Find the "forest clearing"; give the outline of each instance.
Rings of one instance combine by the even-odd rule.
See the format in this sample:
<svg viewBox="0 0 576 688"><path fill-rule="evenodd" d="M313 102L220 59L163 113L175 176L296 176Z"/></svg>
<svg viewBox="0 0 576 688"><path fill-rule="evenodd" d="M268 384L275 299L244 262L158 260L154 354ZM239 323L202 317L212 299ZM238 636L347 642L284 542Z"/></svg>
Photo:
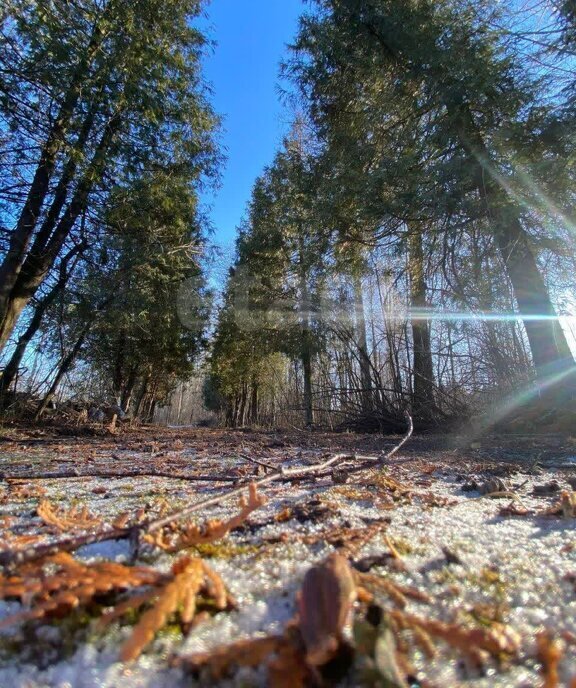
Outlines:
<svg viewBox="0 0 576 688"><path fill-rule="evenodd" d="M398 444L399 438L382 439L371 435L168 429L149 428L116 436L69 437L40 432L3 437L1 517L3 533L2 565L18 561L16 554L59 543L56 556L31 559L0 579L0 685L92 688L121 686L256 685L287 686L326 685L452 686L569 686L576 680L575 547L576 504L566 499L576 484L576 441L565 436L493 437L480 442L415 436L378 467L352 472L368 456L382 459ZM179 561L201 561L218 580L194 588L199 600L187 619L184 606L169 599L170 572ZM348 570L324 571L301 599L313 606L304 611L297 597L310 570L333 560L335 552ZM242 508L231 491L263 481L279 468L295 473L256 488ZM98 587L90 573L109 562L127 567ZM369 595L350 599L350 572ZM218 502L180 517L177 512L218 496ZM333 468L305 473L341 454ZM62 558L69 539L77 541L70 561ZM150 534L150 523L164 518L164 529ZM129 527L143 525L136 540Z"/></svg>

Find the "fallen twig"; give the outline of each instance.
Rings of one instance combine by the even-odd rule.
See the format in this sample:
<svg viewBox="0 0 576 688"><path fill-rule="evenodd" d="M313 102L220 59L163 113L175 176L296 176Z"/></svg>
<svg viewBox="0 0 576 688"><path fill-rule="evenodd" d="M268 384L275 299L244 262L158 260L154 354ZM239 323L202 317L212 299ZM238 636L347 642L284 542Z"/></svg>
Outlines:
<svg viewBox="0 0 576 688"><path fill-rule="evenodd" d="M250 462L271 470L276 470L277 467L271 464L261 460L253 458L246 454L240 453L238 456Z"/></svg>
<svg viewBox="0 0 576 688"><path fill-rule="evenodd" d="M236 482L239 477L229 476L217 476L195 475L180 474L172 472L148 471L127 471L117 472L87 471L81 472L74 470L40 473L30 475L24 474L16 474L12 475L0 474L0 480L8 481L13 480L23 480L27 481L38 480L63 479L99 478L106 479L116 479L146 477L156 477L185 480L190 481L215 482Z"/></svg>
<svg viewBox="0 0 576 688"><path fill-rule="evenodd" d="M121 528L111 528L23 549L6 549L0 552L0 566L7 569L63 551L70 552L80 547L104 541L130 538L136 545L143 532L151 533L164 527L170 523L190 515L206 507L216 505L240 495L252 484L257 488L276 481L295 480L326 475L325 471L344 461L357 461L359 457L354 454L339 453L318 464L290 468L280 467L262 478L248 481L229 491L202 500L157 519L150 519L134 525ZM361 457L360 463L349 469L355 471L382 465L394 455L411 437L413 430L412 418L407 413L408 427L407 433L400 442L384 455L379 457ZM217 483L220 475L212 479Z"/></svg>

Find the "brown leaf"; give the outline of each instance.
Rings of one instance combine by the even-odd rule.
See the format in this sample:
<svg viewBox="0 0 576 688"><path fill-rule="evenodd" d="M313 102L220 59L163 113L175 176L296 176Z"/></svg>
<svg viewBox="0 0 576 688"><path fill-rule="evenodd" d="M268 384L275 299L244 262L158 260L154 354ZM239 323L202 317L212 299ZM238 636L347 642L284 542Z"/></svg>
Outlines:
<svg viewBox="0 0 576 688"><path fill-rule="evenodd" d="M543 512L538 512L542 515L558 515L564 518L571 518L576 517L576 492L570 492L565 490L561 492L559 501Z"/></svg>
<svg viewBox="0 0 576 688"><path fill-rule="evenodd" d="M489 628L469 628L453 623L447 623L410 614L397 610L393 610L389 612L391 618L401 628L420 629L433 638L439 638L454 648L462 651L475 659L479 658L479 651L481 650L497 657L503 654L516 655L519 649L520 641L518 634L510 627L496 622Z"/></svg>
<svg viewBox="0 0 576 688"><path fill-rule="evenodd" d="M349 622L353 604L357 598L356 585L352 571L346 559L335 552L320 564L309 569L305 576L298 598L298 623L306 651L306 662L312 666L320 666L326 663L336 655L342 640L342 632Z"/></svg>
<svg viewBox="0 0 576 688"><path fill-rule="evenodd" d="M272 653L277 652L285 641L284 636L268 636L268 637L244 640L206 652L192 654L178 657L174 660L174 664L193 671L206 668L213 680L217 682L230 673L233 668L239 666L256 667L265 661Z"/></svg>
<svg viewBox="0 0 576 688"><path fill-rule="evenodd" d="M7 617L0 622L0 629L23 621L64 614L73 608L87 604L97 595L113 591L126 590L135 587L157 584L166 577L154 570L144 567L130 567L108 561L87 565L77 561L69 554L62 552L39 562L23 567L19 575L0 579L0 599L18 597L24 603L32 603L31 609ZM56 567L56 572L49 574L45 571L47 566Z"/></svg>
<svg viewBox="0 0 576 688"><path fill-rule="evenodd" d="M355 554L360 548L366 544L385 528L389 525L389 520L384 520L359 528L348 528L339 526L310 535L306 535L301 538L304 543L311 544L321 541L331 545L337 549L342 553L349 556Z"/></svg>
<svg viewBox="0 0 576 688"><path fill-rule="evenodd" d="M287 642L282 642L276 650L276 657L268 662L268 681L270 688L303 688L309 684L308 679L310 675L310 671L305 661L304 654L295 644Z"/></svg>

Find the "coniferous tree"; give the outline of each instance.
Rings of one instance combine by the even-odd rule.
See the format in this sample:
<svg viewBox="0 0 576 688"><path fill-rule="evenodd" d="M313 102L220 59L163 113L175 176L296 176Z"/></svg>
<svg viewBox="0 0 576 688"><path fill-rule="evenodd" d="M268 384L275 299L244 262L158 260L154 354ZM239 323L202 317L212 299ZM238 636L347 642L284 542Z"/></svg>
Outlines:
<svg viewBox="0 0 576 688"><path fill-rule="evenodd" d="M201 7L195 0L184 0L167 4L146 0L131 3L108 1L72 5L13 2L3 18L0 52L7 67L0 85L5 96L0 103L3 131L13 131L23 156L7 146L3 152L9 161L4 189L17 180L18 192L8 196L6 226L12 223L0 268L0 349L6 343L27 304L43 282L94 195L106 188L107 175L124 170L137 174L146 164L165 164L167 155L200 174L212 160L214 151L209 135L215 121L205 102L198 67L205 38L190 25Z"/></svg>
<svg viewBox="0 0 576 688"><path fill-rule="evenodd" d="M534 96L534 88L512 57L504 51L498 35L487 20L490 8L483 17L466 2L373 2L357 0L336 0L316 3L317 13L304 19L296 46L302 56L292 66L310 101L312 112L323 132L330 136L330 130L342 115L341 108L371 112L372 102L395 105L384 125L395 135L403 126L425 125L437 153L427 163L428 188L442 192L443 208L453 212L459 208L483 217L506 269L525 326L537 372L541 378L571 371L575 364L538 265L527 228L529 222L514 193L515 180L509 172L514 153L508 134L522 124L523 112ZM367 147L374 145L370 129L359 131ZM418 194L423 198L426 186ZM348 137L354 139L354 129Z"/></svg>

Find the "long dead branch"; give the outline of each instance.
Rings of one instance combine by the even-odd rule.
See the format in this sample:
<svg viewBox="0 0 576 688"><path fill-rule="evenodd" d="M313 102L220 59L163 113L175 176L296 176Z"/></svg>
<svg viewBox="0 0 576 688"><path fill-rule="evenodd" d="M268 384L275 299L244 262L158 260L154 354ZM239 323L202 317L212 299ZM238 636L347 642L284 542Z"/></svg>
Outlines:
<svg viewBox="0 0 576 688"><path fill-rule="evenodd" d="M327 470L332 469L345 461L358 463L350 468L348 472L355 472L369 468L383 466L411 437L413 430L412 418L407 414L408 429L401 441L388 452L381 456L371 457L345 453L336 454L325 461L311 466L299 466L291 468L281 467L259 479L247 481L232 490L202 500L157 519L149 519L136 525L120 528L111 528L64 539L51 543L41 544L23 549L7 549L0 552L0 566L7 569L64 551L72 551L84 546L104 541L130 538L134 543L138 543L140 536L143 532L151 533L187 516L199 511L205 507L216 505L240 495L252 484L257 488L273 482L297 480L328 475ZM220 476L212 478L217 483Z"/></svg>
<svg viewBox="0 0 576 688"><path fill-rule="evenodd" d="M204 475L182 474L172 472L158 471L122 471L118 472L92 471L78 471L72 469L67 471L27 474L0 474L0 480L8 481L11 480L39 480L62 479L73 479L92 478L115 479L145 477L157 477L190 481L215 482L236 482L239 478L231 476L210 476Z"/></svg>

